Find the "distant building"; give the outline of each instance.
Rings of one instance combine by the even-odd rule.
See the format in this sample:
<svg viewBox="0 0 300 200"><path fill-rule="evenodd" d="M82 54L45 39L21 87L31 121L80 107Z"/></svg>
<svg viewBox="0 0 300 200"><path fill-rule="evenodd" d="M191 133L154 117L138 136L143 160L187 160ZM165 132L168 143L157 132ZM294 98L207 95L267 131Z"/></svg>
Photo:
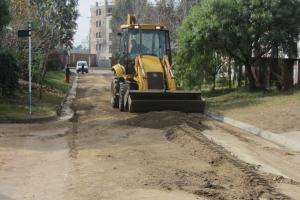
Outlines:
<svg viewBox="0 0 300 200"><path fill-rule="evenodd" d="M101 1L97 1L95 5L91 8L90 35L90 48L91 54L96 54L97 56L97 65L100 66L111 66L112 48L111 50L112 44L112 32L110 24L111 23L112 15L112 10L114 5L114 1L112 0L111 1L107 0L99 0Z"/></svg>

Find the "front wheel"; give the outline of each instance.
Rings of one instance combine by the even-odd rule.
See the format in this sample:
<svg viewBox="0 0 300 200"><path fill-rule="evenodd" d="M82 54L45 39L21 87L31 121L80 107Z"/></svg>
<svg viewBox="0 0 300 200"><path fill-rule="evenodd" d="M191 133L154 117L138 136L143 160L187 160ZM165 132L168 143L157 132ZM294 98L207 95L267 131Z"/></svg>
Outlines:
<svg viewBox="0 0 300 200"><path fill-rule="evenodd" d="M128 97L127 103L127 107L129 112L132 113L134 112L134 110L132 106L132 102L131 97Z"/></svg>
<svg viewBox="0 0 300 200"><path fill-rule="evenodd" d="M127 85L123 83L120 83L119 96L119 110L122 112L126 111L125 110L125 97L127 89Z"/></svg>
<svg viewBox="0 0 300 200"><path fill-rule="evenodd" d="M113 108L118 108L119 104L118 103L118 98L112 95L111 96L111 104Z"/></svg>
<svg viewBox="0 0 300 200"><path fill-rule="evenodd" d="M111 104L113 108L119 108L119 98L117 94L118 92L118 83L116 79L114 79L111 83Z"/></svg>

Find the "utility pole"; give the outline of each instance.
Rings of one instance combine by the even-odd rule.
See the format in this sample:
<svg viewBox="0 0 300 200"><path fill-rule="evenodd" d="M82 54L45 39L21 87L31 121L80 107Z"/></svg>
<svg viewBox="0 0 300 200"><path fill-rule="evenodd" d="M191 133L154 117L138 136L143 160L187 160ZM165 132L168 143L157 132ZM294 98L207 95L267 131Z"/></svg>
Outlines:
<svg viewBox="0 0 300 200"><path fill-rule="evenodd" d="M32 51L31 34L32 31L31 28L32 30L31 23L29 20L28 26L29 38L28 36L29 48L29 53L28 64L29 80L29 90L28 97L29 111L29 115L31 119L32 111L32 73L31 69L32 61ZM28 0L28 5L30 10L31 3L31 2L32 1Z"/></svg>
<svg viewBox="0 0 300 200"><path fill-rule="evenodd" d="M30 117L32 114L32 74L31 70L32 60L32 52L31 35L31 31L32 33L31 28L32 28L31 26L31 22L29 22L28 24L29 38L28 36L29 46L29 54L28 63L29 79L29 90L28 94L29 112Z"/></svg>
<svg viewBox="0 0 300 200"><path fill-rule="evenodd" d="M21 38L27 38L28 36L28 50L29 48L28 57L28 74L29 78L28 83L28 102L29 118L31 118L32 112L32 43L31 39L32 33L32 24L30 20L28 23L28 29L24 30L18 30L18 37ZM30 0L28 0L28 4L29 10L31 5Z"/></svg>

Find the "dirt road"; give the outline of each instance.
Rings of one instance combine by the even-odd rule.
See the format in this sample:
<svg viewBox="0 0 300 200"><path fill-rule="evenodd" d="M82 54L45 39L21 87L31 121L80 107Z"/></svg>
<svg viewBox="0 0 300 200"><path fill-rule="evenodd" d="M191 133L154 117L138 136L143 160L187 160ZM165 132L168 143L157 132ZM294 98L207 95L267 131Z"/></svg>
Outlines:
<svg viewBox="0 0 300 200"><path fill-rule="evenodd" d="M297 182L259 171L257 165L251 165L239 160L228 151L212 142L201 133L214 133L221 128L206 118L200 118L193 115L176 112L153 112L142 114L121 113L117 110L112 109L109 102L109 84L111 76L108 72L99 71L79 77L78 95L74 103L74 108L76 115L71 122L57 122L41 124L23 125L0 125L0 200L7 200L36 199L41 200L129 200L152 199L158 200L223 199L290 199L286 194L278 189L277 185L279 181L291 185L297 185ZM223 132L231 132L222 128Z"/></svg>

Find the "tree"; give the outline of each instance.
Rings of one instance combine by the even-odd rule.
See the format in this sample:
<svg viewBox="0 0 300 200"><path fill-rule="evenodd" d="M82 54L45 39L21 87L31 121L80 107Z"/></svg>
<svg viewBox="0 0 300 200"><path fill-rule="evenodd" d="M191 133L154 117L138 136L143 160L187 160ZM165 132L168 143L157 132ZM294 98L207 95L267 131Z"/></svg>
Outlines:
<svg viewBox="0 0 300 200"><path fill-rule="evenodd" d="M10 20L9 7L8 0L1 0L0 3L0 33L3 30L4 26L8 25L8 24Z"/></svg>
<svg viewBox="0 0 300 200"><path fill-rule="evenodd" d="M17 58L20 65L21 73L21 78L28 78L28 67L27 69L28 57L27 48L28 44L26 39L18 38L15 30L18 30L27 28L28 22L31 21L33 26L32 39L33 69L33 80L40 84L41 88L40 93L42 90L42 84L47 71L46 67L52 52L57 51L64 52L71 48L73 44L73 38L77 26L76 21L78 14L77 8L78 4L78 0L30 0L31 5L28 4L28 0L10 0L9 8L10 12L15 14L13 18L11 18L10 27L15 31L7 31L4 35L3 43L0 44L4 47L13 51ZM1 4L4 2L1 0Z"/></svg>
<svg viewBox="0 0 300 200"><path fill-rule="evenodd" d="M4 32L4 27L8 25L10 21L10 17L9 8L8 0L1 0L0 3L0 40L3 36ZM1 42L0 47L3 46Z"/></svg>
<svg viewBox="0 0 300 200"><path fill-rule="evenodd" d="M224 66L226 63L225 59L222 60L222 56L216 53L211 52L206 59L207 62L205 71L207 75L206 76L209 83L212 83L212 91L214 91L216 87L216 84L217 76L222 67L224 67Z"/></svg>
<svg viewBox="0 0 300 200"><path fill-rule="evenodd" d="M18 88L19 68L16 60L12 53L6 50L4 50L0 49L0 94L3 96L8 96L13 95L15 90Z"/></svg>
<svg viewBox="0 0 300 200"><path fill-rule="evenodd" d="M300 1L294 0L276 0L278 1L266 0L203 0L200 5L195 7L191 14L184 20L179 32L179 54L183 57L178 57L181 64L188 65L194 60L193 57L198 57L206 51L210 49L217 53L230 58L237 63L244 65L246 69L250 89L256 88L255 79L251 69L269 53L274 46L289 46L294 40L298 39L300 22ZM202 70L201 66L198 66L198 70Z"/></svg>

